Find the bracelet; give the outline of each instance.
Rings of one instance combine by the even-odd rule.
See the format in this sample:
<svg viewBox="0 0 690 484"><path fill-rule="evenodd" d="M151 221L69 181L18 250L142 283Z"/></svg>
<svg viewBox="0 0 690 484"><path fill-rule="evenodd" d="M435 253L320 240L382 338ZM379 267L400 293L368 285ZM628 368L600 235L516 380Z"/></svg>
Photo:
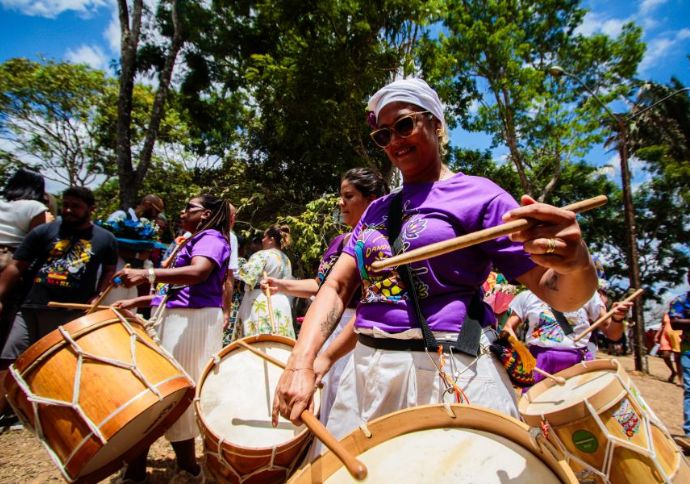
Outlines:
<svg viewBox="0 0 690 484"><path fill-rule="evenodd" d="M292 371L294 372L304 370L310 371L314 372L313 368L305 367L301 367L303 368L286 368L285 371Z"/></svg>
<svg viewBox="0 0 690 484"><path fill-rule="evenodd" d="M150 295L154 295L155 293L156 287L155 280L156 282L156 277L154 269L151 267L148 268L147 278L150 285Z"/></svg>

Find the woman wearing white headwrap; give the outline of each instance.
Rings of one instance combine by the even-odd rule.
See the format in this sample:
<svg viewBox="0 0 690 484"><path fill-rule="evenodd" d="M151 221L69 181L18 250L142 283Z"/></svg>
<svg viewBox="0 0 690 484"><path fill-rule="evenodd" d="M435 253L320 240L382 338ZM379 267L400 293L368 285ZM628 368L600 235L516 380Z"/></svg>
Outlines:
<svg viewBox="0 0 690 484"><path fill-rule="evenodd" d="M478 346L483 349L494 339L494 315L474 299L494 264L510 279L521 282L558 310L576 310L588 300L596 288L597 276L573 213L523 197L521 208L509 194L487 179L451 172L442 162L442 145L448 140L442 105L435 91L420 79L399 80L379 90L369 101L369 120L375 129L370 135L403 175L403 190L372 202L305 317L299 337L277 389L274 404L274 425L279 414L297 423L302 410L309 406L315 383L342 347L355 345L353 358L342 374L341 385L327 425L338 439L371 419L409 406L460 400L517 416L512 389L503 368L486 350L474 356L459 353L457 347ZM402 224L396 246L405 251L523 217L533 218L541 222L535 228L424 261L409 264L414 291L409 291L398 269L372 270L371 263L392 255L389 228L396 215ZM317 352L332 330L350 295L361 280L363 294L356 311L355 330L344 334L317 360ZM422 314L438 343L444 343L444 368L434 350L427 353L413 299L415 293ZM457 342L456 348L450 353L447 346ZM439 374L448 379L443 384Z"/></svg>

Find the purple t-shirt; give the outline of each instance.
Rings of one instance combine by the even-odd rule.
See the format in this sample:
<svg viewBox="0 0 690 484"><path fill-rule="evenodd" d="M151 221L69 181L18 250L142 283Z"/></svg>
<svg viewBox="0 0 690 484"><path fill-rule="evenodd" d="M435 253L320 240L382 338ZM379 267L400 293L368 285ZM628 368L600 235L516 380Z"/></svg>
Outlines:
<svg viewBox="0 0 690 484"><path fill-rule="evenodd" d="M214 229L208 229L193 235L177 254L174 267L181 267L190 265L193 257L198 256L205 257L214 263L214 268L206 280L200 283L185 287L172 293L166 304L167 308L193 308L222 307L223 286L226 276L230 251L229 243L221 233ZM161 296L156 296L151 305L156 306L160 304Z"/></svg>
<svg viewBox="0 0 690 484"><path fill-rule="evenodd" d="M450 178L432 183L404 184L402 189L403 221L401 230L403 246L405 251L501 224L503 214L518 206L517 202L506 192L488 179L458 173ZM409 265L419 280L417 291L423 312L431 329L435 331L452 332L459 331L471 298L487 277L493 264L509 279L513 280L536 266L520 244L514 243L504 237ZM376 273L371 267L372 262L392 256L388 236L387 217L392 194L373 201L364 213L343 252L355 258L363 287L363 295L357 308L356 327L370 329L375 326L391 334L419 327L407 291L396 270L386 269ZM491 325L495 319L488 310L484 322Z"/></svg>

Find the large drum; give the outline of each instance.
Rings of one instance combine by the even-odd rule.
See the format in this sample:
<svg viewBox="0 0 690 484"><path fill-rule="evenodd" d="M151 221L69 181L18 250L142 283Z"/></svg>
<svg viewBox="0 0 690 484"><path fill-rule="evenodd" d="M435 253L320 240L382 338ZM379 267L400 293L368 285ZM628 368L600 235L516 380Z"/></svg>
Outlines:
<svg viewBox="0 0 690 484"><path fill-rule="evenodd" d="M526 425L513 418L489 409L457 404L449 405L437 404L411 408L380 417L357 429L342 440L342 445L367 466L368 475L365 481L375 483L441 483L446 482L469 483L514 483L545 484L562 482L576 483L576 478L565 462L556 458L550 445L543 439L535 440L530 434ZM289 481L294 484L319 483L352 483L353 479L334 454L327 452L299 471Z"/></svg>
<svg viewBox="0 0 690 484"><path fill-rule="evenodd" d="M519 410L524 419L530 426L543 429L561 450L581 481L594 483L671 482L690 482L690 469L681 451L673 441L663 424L647 405L625 371L616 360L596 360L583 362L556 374L567 379L562 386L547 378L531 388L519 402Z"/></svg>
<svg viewBox="0 0 690 484"><path fill-rule="evenodd" d="M286 420L281 419L277 428L273 428L271 422L272 404L274 392L283 369L242 346L245 344L282 362L287 362L295 341L283 336L263 334L245 338L234 342L223 349L206 367L199 382L195 402L196 413L203 436L207 469L219 482L268 483L284 482L304 455L313 435L304 426L296 427ZM318 392L315 403L318 409Z"/></svg>
<svg viewBox="0 0 690 484"><path fill-rule="evenodd" d="M142 324L129 313L106 309L74 320L43 337L25 351L10 368L6 383L8 400L26 425L35 431L67 481L95 482L112 473L155 441L184 411L193 400L194 383L180 366L149 337Z"/></svg>

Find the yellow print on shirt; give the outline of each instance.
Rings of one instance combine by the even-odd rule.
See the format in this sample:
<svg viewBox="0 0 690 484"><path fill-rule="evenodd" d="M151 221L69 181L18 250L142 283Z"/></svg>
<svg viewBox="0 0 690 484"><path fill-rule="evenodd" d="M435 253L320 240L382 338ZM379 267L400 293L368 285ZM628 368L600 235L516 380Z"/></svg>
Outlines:
<svg viewBox="0 0 690 484"><path fill-rule="evenodd" d="M69 288L75 287L81 279L86 270L87 265L94 254L90 240L80 239L76 241L66 240L58 240L54 245L49 254L48 258L36 275L35 282L44 284Z"/></svg>

